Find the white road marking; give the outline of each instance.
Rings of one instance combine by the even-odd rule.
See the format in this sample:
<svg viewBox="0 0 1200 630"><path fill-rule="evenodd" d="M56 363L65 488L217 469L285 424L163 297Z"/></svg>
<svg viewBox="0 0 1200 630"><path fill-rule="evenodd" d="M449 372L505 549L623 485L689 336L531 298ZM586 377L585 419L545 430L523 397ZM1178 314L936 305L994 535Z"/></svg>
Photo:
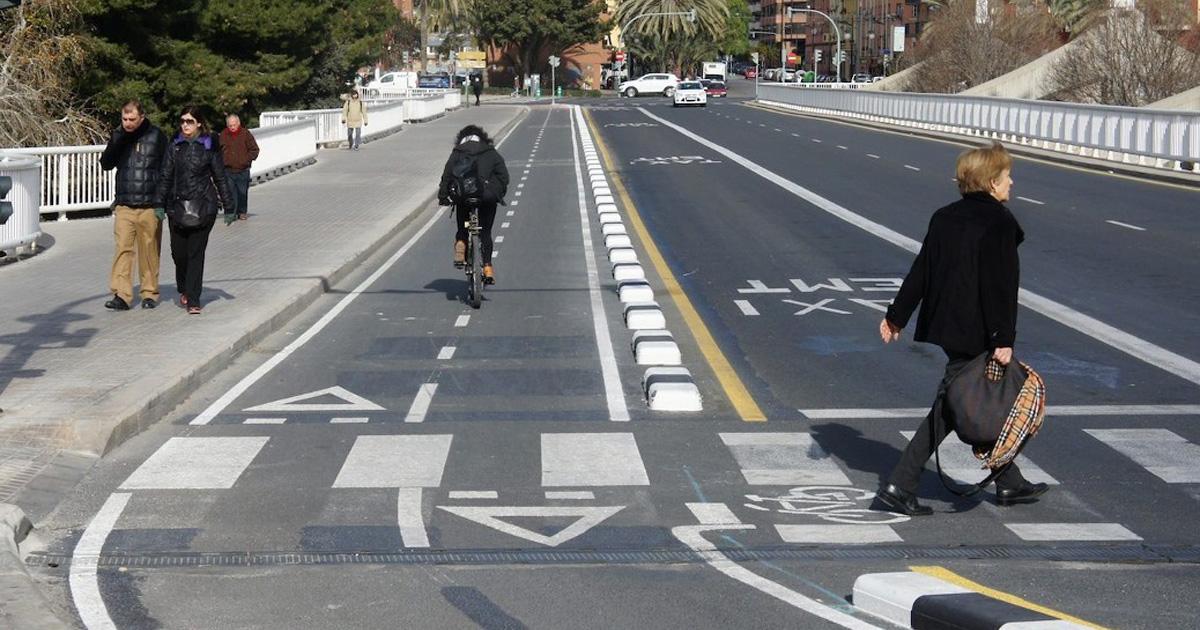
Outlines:
<svg viewBox="0 0 1200 630"><path fill-rule="evenodd" d="M1138 231L1146 231L1146 228L1141 227L1134 225L1118 221L1112 220L1106 220L1106 224L1107 223L1121 227Z"/></svg>
<svg viewBox="0 0 1200 630"><path fill-rule="evenodd" d="M584 248L584 258L587 271L591 311L610 421L630 421L604 307L591 232L585 190L579 157L580 143L591 140L579 106L572 106L571 126L573 155L575 169L581 232ZM578 142L576 142L576 118L578 118Z"/></svg>
<svg viewBox="0 0 1200 630"><path fill-rule="evenodd" d="M1143 361L1196 384L1200 385L1200 364L1192 360L1111 326L1059 303L1021 288L1018 302L1030 309ZM641 108L644 115L721 154L756 174L832 215L873 235L915 254L920 250L920 242L866 218L809 190L722 146Z"/></svg>
<svg viewBox="0 0 1200 630"><path fill-rule="evenodd" d="M355 394L340 386L335 386L302 394L251 407L243 410L249 412L274 412L278 413L299 412L327 412L382 411L384 408L359 395ZM340 399L345 402L337 403L306 403L305 401L319 399L324 397L332 397Z"/></svg>
<svg viewBox="0 0 1200 630"><path fill-rule="evenodd" d="M791 433L719 433L720 438L732 453L747 483L751 485L842 485L849 486L853 484L838 465L813 439L808 433L795 432Z"/></svg>
<svg viewBox="0 0 1200 630"><path fill-rule="evenodd" d="M454 326L457 327L464 327L468 326L470 319L470 315L461 315L457 317Z"/></svg>
<svg viewBox="0 0 1200 630"><path fill-rule="evenodd" d="M89 630L116 630L116 626L109 615L98 585L97 567L104 544L132 495L128 493L113 493L107 500L88 525L74 548L69 569L69 588L73 602L83 624Z"/></svg>
<svg viewBox="0 0 1200 630"><path fill-rule="evenodd" d="M741 524L740 520L725 503L714 503L690 502L685 505L692 513L699 523L703 525L716 525Z"/></svg>
<svg viewBox="0 0 1200 630"><path fill-rule="evenodd" d="M843 150L848 150L848 147L843 145L837 145L837 148Z"/></svg>
<svg viewBox="0 0 1200 630"><path fill-rule="evenodd" d="M1115 523L1005 523L1006 527L1024 541L1135 541L1143 539L1119 524Z"/></svg>
<svg viewBox="0 0 1200 630"><path fill-rule="evenodd" d="M440 486L453 437L448 434L429 435L370 435L358 436L333 485L334 488L415 488Z"/></svg>
<svg viewBox="0 0 1200 630"><path fill-rule="evenodd" d="M1088 434L1131 459L1167 483L1200 483L1200 445L1193 444L1177 434L1167 429L1084 429Z"/></svg>
<svg viewBox="0 0 1200 630"><path fill-rule="evenodd" d="M922 170L918 167L906 164L905 163L904 168L909 169L915 171L919 171Z"/></svg>
<svg viewBox="0 0 1200 630"><path fill-rule="evenodd" d="M703 536L704 532L727 530L750 530L757 529L753 524L711 526L713 525L679 526L672 529L673 536L701 556L709 566L736 580L806 612L846 628L857 630L864 629L877 629L878 627L858 618L839 611L763 577L745 568L728 558ZM803 627L803 623L797 623L796 627Z"/></svg>
<svg viewBox="0 0 1200 630"><path fill-rule="evenodd" d="M866 154L869 158L876 159L880 159L880 156L875 154L869 153L867 154Z"/></svg>
<svg viewBox="0 0 1200 630"><path fill-rule="evenodd" d="M748 300L733 300L744 316L757 316L760 314L754 306Z"/></svg>
<svg viewBox="0 0 1200 630"><path fill-rule="evenodd" d="M621 510L625 506L448 506L437 506L441 509L510 535L551 547L557 546L580 535ZM523 518L538 517L558 518L571 516L579 517L576 521L551 536L503 521L498 517L519 517Z"/></svg>
<svg viewBox="0 0 1200 630"><path fill-rule="evenodd" d="M498 499L498 491L449 491L448 498L454 500L481 499Z"/></svg>
<svg viewBox="0 0 1200 630"><path fill-rule="evenodd" d="M524 183L519 183L517 187L519 189L523 189L525 185Z"/></svg>
<svg viewBox="0 0 1200 630"><path fill-rule="evenodd" d="M948 439L943 441L939 449L941 468L948 477L969 484L977 483L988 476L989 471L981 468L981 461L973 455L969 446L956 439ZM1016 462L1023 474L1029 481L1037 483L1043 482L1052 485L1060 485L1057 480L1031 461L1024 455L1018 455ZM906 440L911 441L916 431L900 431ZM927 467L936 472L936 462L932 457Z"/></svg>
<svg viewBox="0 0 1200 630"><path fill-rule="evenodd" d="M510 222L504 222L500 225L502 229L506 229L510 227Z"/></svg>
<svg viewBox="0 0 1200 630"><path fill-rule="evenodd" d="M594 500L595 496L593 492L589 491L545 491L545 498L549 500Z"/></svg>
<svg viewBox="0 0 1200 630"><path fill-rule="evenodd" d="M523 175L521 178L522 183L528 179L528 176L527 175Z"/></svg>
<svg viewBox="0 0 1200 630"><path fill-rule="evenodd" d="M819 139L815 138L812 138L811 141L815 143L822 143L823 141Z"/></svg>
<svg viewBox="0 0 1200 630"><path fill-rule="evenodd" d="M334 417L329 421L333 424L360 424L369 423L369 417Z"/></svg>
<svg viewBox="0 0 1200 630"><path fill-rule="evenodd" d="M777 132L782 132L782 130L778 128L774 128L774 131Z"/></svg>
<svg viewBox="0 0 1200 630"><path fill-rule="evenodd" d="M1017 199L1038 205L1045 205L1045 202L1030 198L1022 196L1018 196Z"/></svg>
<svg viewBox="0 0 1200 630"><path fill-rule="evenodd" d="M397 506L397 521L403 546L409 548L428 548L430 545L425 525L422 496L422 489L418 487L402 487L397 490L398 497Z"/></svg>
<svg viewBox="0 0 1200 630"><path fill-rule="evenodd" d="M511 217L515 215L515 211L511 210L509 210L506 212L506 216Z"/></svg>
<svg viewBox="0 0 1200 630"><path fill-rule="evenodd" d="M902 542L902 538L889 525L873 525L865 524L845 525L823 524L776 524L775 528L783 541L788 543L811 544L865 544Z"/></svg>
<svg viewBox="0 0 1200 630"><path fill-rule="evenodd" d="M287 419L282 417L252 417L244 420L243 424L250 425L272 425L285 424Z"/></svg>
<svg viewBox="0 0 1200 630"><path fill-rule="evenodd" d="M1046 416L1173 416L1200 415L1200 405L1138 405L1049 405L1046 409ZM853 408L799 409L808 419L881 419L904 418L923 418L929 413L929 406L916 408Z"/></svg>
<svg viewBox="0 0 1200 630"><path fill-rule="evenodd" d="M523 193L523 191L519 190L518 190L513 194L517 197L520 197Z"/></svg>
<svg viewBox="0 0 1200 630"><path fill-rule="evenodd" d="M120 487L124 490L145 489L226 489L231 487L267 443L270 438L262 436L244 437L172 437L130 475Z"/></svg>
<svg viewBox="0 0 1200 630"><path fill-rule="evenodd" d="M438 383L424 383L420 387L409 409L404 421L407 423L418 423L423 422L428 411L429 407L438 387Z"/></svg>
<svg viewBox="0 0 1200 630"><path fill-rule="evenodd" d="M452 359L456 351L456 346L446 346L441 348L437 356L437 360L448 360Z"/></svg>
<svg viewBox="0 0 1200 630"><path fill-rule="evenodd" d="M519 201L515 200L508 202L508 205L514 207L519 205Z"/></svg>
<svg viewBox="0 0 1200 630"><path fill-rule="evenodd" d="M790 135L794 137L800 137L799 134L795 133L791 133Z"/></svg>
<svg viewBox="0 0 1200 630"><path fill-rule="evenodd" d="M499 256L500 252L498 248L494 248L492 253L492 257L493 259Z"/></svg>
<svg viewBox="0 0 1200 630"><path fill-rule="evenodd" d="M637 486L648 486L649 480L634 435L630 433L541 433L541 484L548 487Z"/></svg>
<svg viewBox="0 0 1200 630"><path fill-rule="evenodd" d="M193 425L204 425L209 423L221 412L259 380L323 330L335 318L407 253L433 225L442 220L442 212L434 212L428 221L406 243L316 322L293 341L247 375L215 401L200 414L189 423ZM517 127L515 125L505 136L497 142L497 148L510 138Z"/></svg>
<svg viewBox="0 0 1200 630"><path fill-rule="evenodd" d="M495 237L494 242L496 243L500 243L504 242L505 237L501 235L502 236L499 236Z"/></svg>

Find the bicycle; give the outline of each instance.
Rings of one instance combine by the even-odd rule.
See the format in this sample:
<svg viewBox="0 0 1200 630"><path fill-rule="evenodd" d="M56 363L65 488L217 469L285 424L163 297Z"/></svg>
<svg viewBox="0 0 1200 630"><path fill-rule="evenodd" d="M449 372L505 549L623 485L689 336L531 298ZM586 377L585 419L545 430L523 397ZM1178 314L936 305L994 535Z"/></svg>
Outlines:
<svg viewBox="0 0 1200 630"><path fill-rule="evenodd" d="M471 208L468 220L463 224L469 235L467 240L464 265L467 283L467 301L471 307L477 309L481 308L483 284L482 257L480 240L481 228L479 220L478 208ZM453 206L450 212L455 212Z"/></svg>
<svg viewBox="0 0 1200 630"><path fill-rule="evenodd" d="M743 504L749 508L762 511L774 511L784 514L815 517L823 520L840 523L857 524L867 523L886 524L905 522L911 519L907 516L873 510L859 506L856 502L874 498L873 492L850 487L832 486L793 487L786 495L765 497L753 494L745 495L752 503ZM776 503L780 506L774 510L763 506L758 503Z"/></svg>

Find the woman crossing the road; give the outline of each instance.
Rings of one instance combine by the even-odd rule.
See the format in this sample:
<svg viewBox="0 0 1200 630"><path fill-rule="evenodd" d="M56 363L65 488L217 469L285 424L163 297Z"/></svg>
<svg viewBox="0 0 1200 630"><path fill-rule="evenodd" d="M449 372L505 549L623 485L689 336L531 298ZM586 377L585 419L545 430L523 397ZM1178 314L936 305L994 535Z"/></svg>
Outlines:
<svg viewBox="0 0 1200 630"><path fill-rule="evenodd" d="M509 176L504 159L495 148L492 140L483 129L475 125L467 125L456 134L454 147L445 165L438 191L439 205L455 205L456 229L453 264L460 267L464 264L468 234L467 225L472 208L478 208L483 275L485 284L495 284L495 275L492 263L493 245L492 230L498 205L503 205L509 182ZM480 189L474 194L460 189L473 187L477 184Z"/></svg>
<svg viewBox="0 0 1200 630"><path fill-rule="evenodd" d="M966 151L957 159L956 176L962 199L934 212L919 252L878 329L884 343L895 341L920 303L914 340L939 345L949 359L932 408L906 448L886 485L878 491L877 498L892 511L914 516L931 514L933 510L919 503L916 496L920 473L945 436L953 429L953 419L942 414L942 401L949 382L972 359L988 351L1001 366L1011 362L1015 340L1019 278L1018 248L1025 235L1013 214L1003 205L1010 198L1012 158L1001 144ZM1027 482L1014 463L996 478L998 504L1030 503L1047 490L1047 484Z"/></svg>

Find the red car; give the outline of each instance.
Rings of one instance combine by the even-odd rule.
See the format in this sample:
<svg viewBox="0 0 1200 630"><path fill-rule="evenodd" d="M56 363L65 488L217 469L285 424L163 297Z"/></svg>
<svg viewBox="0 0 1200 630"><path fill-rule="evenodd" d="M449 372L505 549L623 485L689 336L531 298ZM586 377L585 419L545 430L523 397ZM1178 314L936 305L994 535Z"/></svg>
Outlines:
<svg viewBox="0 0 1200 630"><path fill-rule="evenodd" d="M710 81L705 83L705 90L708 97L727 97L727 88L724 82L716 81Z"/></svg>
<svg viewBox="0 0 1200 630"><path fill-rule="evenodd" d="M753 67L748 67L744 72L744 77L748 79L753 79L757 77L758 73L757 69Z"/></svg>

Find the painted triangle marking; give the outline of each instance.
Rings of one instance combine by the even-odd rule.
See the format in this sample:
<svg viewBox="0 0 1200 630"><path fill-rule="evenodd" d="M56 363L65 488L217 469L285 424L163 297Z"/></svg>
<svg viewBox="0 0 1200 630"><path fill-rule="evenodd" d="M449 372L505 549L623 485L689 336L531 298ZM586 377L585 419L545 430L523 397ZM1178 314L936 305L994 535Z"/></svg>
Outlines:
<svg viewBox="0 0 1200 630"><path fill-rule="evenodd" d="M245 409L244 411L251 412L346 412L384 411L384 408L370 401L339 386L324 389L287 398ZM304 401L318 399L324 396L333 396L346 402L340 403L314 403L304 404Z"/></svg>
<svg viewBox="0 0 1200 630"><path fill-rule="evenodd" d="M551 547L555 547L580 535L621 510L625 506L436 506L439 508L480 524L514 536ZM520 526L500 520L501 517L538 517L564 517L575 516L579 517L576 521L551 536L547 536Z"/></svg>

